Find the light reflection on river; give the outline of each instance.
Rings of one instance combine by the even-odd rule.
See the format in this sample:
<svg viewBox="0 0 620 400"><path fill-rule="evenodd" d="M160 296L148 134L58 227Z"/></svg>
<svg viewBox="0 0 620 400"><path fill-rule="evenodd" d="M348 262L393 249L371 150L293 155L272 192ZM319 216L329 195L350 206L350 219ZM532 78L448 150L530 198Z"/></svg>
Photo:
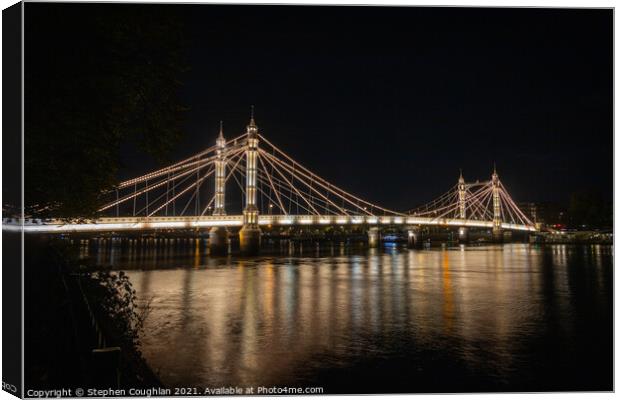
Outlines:
<svg viewBox="0 0 620 400"><path fill-rule="evenodd" d="M542 247L524 244L420 250L392 249L368 249L335 245L286 254L245 259L239 257L211 258L205 254L204 240L117 245L101 242L88 250L96 263L127 271L141 300L153 299L142 339L144 356L166 385L201 387L227 386L322 385L326 393L361 392L488 390L551 390L570 389L611 390L612 358L612 246L579 246L557 245Z"/></svg>

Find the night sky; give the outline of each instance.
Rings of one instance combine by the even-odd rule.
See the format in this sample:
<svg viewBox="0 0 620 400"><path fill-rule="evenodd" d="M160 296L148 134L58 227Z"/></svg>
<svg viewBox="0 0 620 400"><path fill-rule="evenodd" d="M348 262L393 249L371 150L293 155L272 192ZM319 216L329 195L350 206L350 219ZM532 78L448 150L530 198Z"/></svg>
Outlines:
<svg viewBox="0 0 620 400"><path fill-rule="evenodd" d="M567 201L573 191L598 190L611 201L613 165L612 98L612 10L446 8L169 5L171 14L180 16L185 28L187 61L191 69L183 78L181 101L189 107L184 138L172 158L182 158L214 144L220 119L224 120L225 136L232 137L244 132L251 104L255 105L256 121L262 134L307 167L338 186L368 200L393 209L405 210L435 198L455 184L461 167L466 180L489 179L495 161L501 179L516 201ZM127 156L123 177L144 173L155 164L141 158Z"/></svg>

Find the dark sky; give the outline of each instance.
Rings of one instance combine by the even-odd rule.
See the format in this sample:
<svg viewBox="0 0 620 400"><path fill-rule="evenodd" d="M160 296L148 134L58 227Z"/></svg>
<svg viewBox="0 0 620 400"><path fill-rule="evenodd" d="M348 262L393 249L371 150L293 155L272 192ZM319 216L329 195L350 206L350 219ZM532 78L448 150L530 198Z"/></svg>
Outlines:
<svg viewBox="0 0 620 400"><path fill-rule="evenodd" d="M488 179L495 161L500 177L516 201L567 201L571 192L594 189L611 199L613 166L612 96L612 10L359 7L173 5L169 9L180 16L186 29L188 72L184 78L181 99L189 108L184 139L173 156L184 157L214 143L220 118L224 120L226 135L230 137L243 133L252 103L256 108L256 120L262 134L312 170L338 186L368 200L395 209L407 209L436 197L455 184L461 167L467 180ZM143 173L148 165L136 158L123 175Z"/></svg>
<svg viewBox="0 0 620 400"><path fill-rule="evenodd" d="M612 11L604 10L439 8L209 6L183 6L190 44L188 54L191 71L186 78L182 97L191 108L187 126L187 137L180 149L183 153L213 144L219 119L224 119L227 135L241 134L247 121L250 103L255 105L257 122L262 133L306 166L345 189L392 208L404 209L435 197L453 185L462 166L466 179L488 179L495 161L501 178L517 201L566 200L572 191L594 188L611 198L613 165L612 100Z"/></svg>

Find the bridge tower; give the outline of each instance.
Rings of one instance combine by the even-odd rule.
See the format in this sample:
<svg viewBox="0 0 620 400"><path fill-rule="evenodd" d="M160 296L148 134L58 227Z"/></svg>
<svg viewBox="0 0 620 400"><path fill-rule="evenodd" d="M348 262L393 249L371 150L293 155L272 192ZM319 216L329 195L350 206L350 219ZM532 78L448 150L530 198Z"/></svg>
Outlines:
<svg viewBox="0 0 620 400"><path fill-rule="evenodd" d="M493 216L493 224L492 233L494 241L500 243L503 241L503 231L501 225L502 222L501 217L500 189L500 183L498 175L494 166L494 170L492 176L492 182Z"/></svg>
<svg viewBox="0 0 620 400"><path fill-rule="evenodd" d="M214 210L213 215L221 216L226 215L225 206L225 200L226 160L226 141L223 135L223 124L220 120L220 130L219 135L216 141L216 159L214 163L215 165L215 187Z"/></svg>
<svg viewBox="0 0 620 400"><path fill-rule="evenodd" d="M216 158L214 162L215 170L215 188L214 207L213 216L219 216L226 215L225 206L225 194L226 166L227 162L226 157L226 141L223 134L223 124L220 120L220 128L219 135L216 141ZM222 255L227 253L228 249L228 230L224 227L213 227L209 232L209 247L211 254L215 254Z"/></svg>
<svg viewBox="0 0 620 400"><path fill-rule="evenodd" d="M466 219L466 188L464 179L461 170L458 182L458 190L459 212L459 217L462 221ZM458 231L459 237L458 235L459 242L464 243L468 242L468 228L464 226L460 226Z"/></svg>
<svg viewBox="0 0 620 400"><path fill-rule="evenodd" d="M246 204L243 213L243 226L239 232L240 246L241 252L246 255L251 255L259 253L260 245L261 231L258 225L258 209L256 205L256 192L258 145L258 128L254 120L253 105L252 109L250 122L246 129L247 135L247 145L245 153L246 161Z"/></svg>

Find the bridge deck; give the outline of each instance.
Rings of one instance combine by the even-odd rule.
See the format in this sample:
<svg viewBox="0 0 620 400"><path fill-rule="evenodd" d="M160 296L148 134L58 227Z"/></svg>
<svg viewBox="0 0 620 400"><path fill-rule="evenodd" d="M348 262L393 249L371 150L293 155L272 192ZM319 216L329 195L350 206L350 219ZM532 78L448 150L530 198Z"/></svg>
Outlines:
<svg viewBox="0 0 620 400"><path fill-rule="evenodd" d="M228 215L230 216L148 217L133 217L101 218L91 222L77 223L67 223L59 220L39 221L27 221L23 226L25 232L53 233L130 231L134 230L181 229L208 228L217 226L230 227L241 227L243 220L243 215ZM374 226L389 225L421 225L490 228L494 227L492 221L444 218L437 218L406 216L330 215L259 215L259 225L266 226L270 225L285 226L312 225L370 225ZM536 231L535 227L525 225L502 223L502 228L507 230L524 231ZM22 225L15 221L4 220L3 225L4 230L20 231Z"/></svg>

